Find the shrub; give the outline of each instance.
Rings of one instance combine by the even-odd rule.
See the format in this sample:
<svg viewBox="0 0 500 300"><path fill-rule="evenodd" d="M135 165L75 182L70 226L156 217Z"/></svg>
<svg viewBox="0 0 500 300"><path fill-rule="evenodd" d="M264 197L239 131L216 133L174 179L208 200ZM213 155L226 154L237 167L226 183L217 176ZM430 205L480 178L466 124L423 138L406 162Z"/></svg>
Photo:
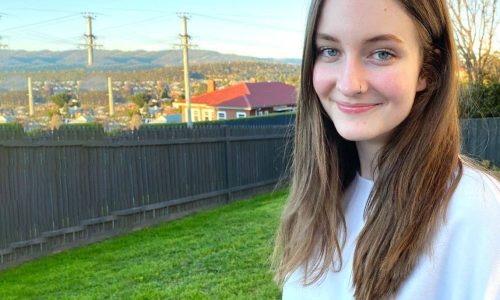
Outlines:
<svg viewBox="0 0 500 300"><path fill-rule="evenodd" d="M494 83L489 85L475 85L468 88L467 87L463 87L460 94L460 118L477 118L500 117L500 83Z"/></svg>

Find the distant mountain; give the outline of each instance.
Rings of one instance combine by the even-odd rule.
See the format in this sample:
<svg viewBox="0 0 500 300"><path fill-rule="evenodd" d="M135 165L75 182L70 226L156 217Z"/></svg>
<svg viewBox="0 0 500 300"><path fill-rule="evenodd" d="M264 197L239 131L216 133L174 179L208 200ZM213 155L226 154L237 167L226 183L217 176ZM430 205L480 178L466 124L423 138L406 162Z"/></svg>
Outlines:
<svg viewBox="0 0 500 300"><path fill-rule="evenodd" d="M51 51L46 50L40 51L9 50L0 50L0 71L45 70L49 69L54 70L81 68L86 67L87 59L87 50ZM92 69L120 70L147 69L168 66L175 66L182 65L182 54L181 50L150 51L130 51L108 50L95 50L94 55L94 62ZM197 50L192 49L189 53L189 58L190 64L199 64L236 61L245 61L272 62L286 64L300 64L300 59L282 59L260 58L230 54L223 54L215 51Z"/></svg>

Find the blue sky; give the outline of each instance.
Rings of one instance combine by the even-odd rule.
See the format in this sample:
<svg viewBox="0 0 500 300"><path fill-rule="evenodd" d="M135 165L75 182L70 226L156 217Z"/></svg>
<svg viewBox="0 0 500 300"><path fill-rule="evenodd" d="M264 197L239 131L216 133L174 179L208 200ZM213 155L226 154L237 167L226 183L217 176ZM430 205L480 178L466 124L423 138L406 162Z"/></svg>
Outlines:
<svg viewBox="0 0 500 300"><path fill-rule="evenodd" d="M199 49L214 50L219 52L260 57L287 58L299 58L301 54L304 29L309 0L254 0L250 1L224 0L209 1L205 0L99 0L38 0L8 1L2 0L0 7L0 43L7 45L9 49L41 50L47 49L55 51L81 48L84 41L83 35L86 30L85 19L82 13L90 12L95 15L92 25L97 44L102 45L102 49L136 50L140 49L153 51L174 49L180 42L181 22L177 12L186 12L190 14L188 22L188 32L192 38L191 42Z"/></svg>

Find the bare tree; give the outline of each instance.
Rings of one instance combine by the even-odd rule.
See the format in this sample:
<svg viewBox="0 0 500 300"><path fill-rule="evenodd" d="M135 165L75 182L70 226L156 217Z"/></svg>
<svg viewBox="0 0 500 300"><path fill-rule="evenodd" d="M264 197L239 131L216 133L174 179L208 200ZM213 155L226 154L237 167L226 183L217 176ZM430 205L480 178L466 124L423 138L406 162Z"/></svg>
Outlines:
<svg viewBox="0 0 500 300"><path fill-rule="evenodd" d="M490 81L491 82L500 83L500 51L496 50L491 54L489 59L488 60L488 64L486 65L486 69L485 74L486 72L486 79Z"/></svg>
<svg viewBox="0 0 500 300"><path fill-rule="evenodd" d="M455 28L455 36L459 53L465 66L467 73L469 85L474 84L482 84L484 78L487 65L492 56L492 46L495 32L497 25L496 11L497 5L497 0L448 0L451 13L451 17Z"/></svg>
<svg viewBox="0 0 500 300"><path fill-rule="evenodd" d="M138 114L133 114L129 123L129 128L132 130L138 130L142 123L142 119L140 115Z"/></svg>
<svg viewBox="0 0 500 300"><path fill-rule="evenodd" d="M53 114L50 121L49 126L51 130L54 130L59 129L59 128L63 122L62 118L60 114Z"/></svg>

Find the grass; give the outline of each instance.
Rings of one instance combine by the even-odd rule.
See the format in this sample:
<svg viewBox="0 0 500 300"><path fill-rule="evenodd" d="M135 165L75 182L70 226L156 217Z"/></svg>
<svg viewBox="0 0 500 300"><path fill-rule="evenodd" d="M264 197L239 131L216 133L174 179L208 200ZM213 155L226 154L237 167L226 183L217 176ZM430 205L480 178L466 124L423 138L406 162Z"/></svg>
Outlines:
<svg viewBox="0 0 500 300"><path fill-rule="evenodd" d="M39 259L5 271L0 273L0 299L205 299L279 299L281 295L279 289L272 280L269 263L269 259L272 249L272 240L286 196L287 191L284 190L243 201L136 232L120 237Z"/></svg>

